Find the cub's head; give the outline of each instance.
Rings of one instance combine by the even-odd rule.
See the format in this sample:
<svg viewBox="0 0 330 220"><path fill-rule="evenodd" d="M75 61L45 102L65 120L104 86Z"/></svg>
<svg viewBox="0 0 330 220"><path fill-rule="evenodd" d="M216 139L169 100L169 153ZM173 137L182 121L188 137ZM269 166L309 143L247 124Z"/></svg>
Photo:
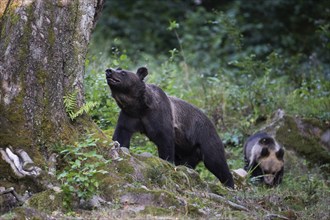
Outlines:
<svg viewBox="0 0 330 220"><path fill-rule="evenodd" d="M263 174L263 179L266 184L271 186L276 185L280 182L282 177L284 165L284 152L283 148L278 145L273 138L269 137L265 138L263 138L259 140L258 144L262 147L260 155L257 160L257 162Z"/></svg>
<svg viewBox="0 0 330 220"><path fill-rule="evenodd" d="M106 75L107 83L109 86L112 92L116 91L117 92L128 92L137 90L141 88L144 88L144 84L143 80L148 74L148 69L144 67L140 67L137 71L136 73L131 72L120 68L114 69L110 68L106 70Z"/></svg>

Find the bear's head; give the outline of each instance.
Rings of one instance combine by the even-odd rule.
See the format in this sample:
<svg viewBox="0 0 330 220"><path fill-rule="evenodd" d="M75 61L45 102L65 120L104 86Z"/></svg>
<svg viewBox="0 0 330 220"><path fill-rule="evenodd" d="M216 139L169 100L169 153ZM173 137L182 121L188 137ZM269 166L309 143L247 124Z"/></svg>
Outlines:
<svg viewBox="0 0 330 220"><path fill-rule="evenodd" d="M119 107L127 114L133 117L140 116L147 106L146 89L146 85L143 80L147 76L148 72L147 68L142 67L137 70L137 72L135 73L119 68L115 69L110 69L112 68L106 70L106 77L107 83L111 90L112 96L115 100Z"/></svg>
<svg viewBox="0 0 330 220"><path fill-rule="evenodd" d="M272 186L277 184L279 180L278 178L282 178L279 175L282 170L283 170L284 164L284 152L283 148L278 145L272 138L261 138L258 143L262 148L260 155L257 160L258 165L259 163L259 168L262 170L264 182L268 185Z"/></svg>
<svg viewBox="0 0 330 220"><path fill-rule="evenodd" d="M109 86L112 92L116 91L121 92L133 92L145 87L145 82L144 84L143 79L148 75L148 71L146 67L141 67L137 70L136 74L132 72L119 68L115 69L110 68L106 70L106 75L107 83Z"/></svg>

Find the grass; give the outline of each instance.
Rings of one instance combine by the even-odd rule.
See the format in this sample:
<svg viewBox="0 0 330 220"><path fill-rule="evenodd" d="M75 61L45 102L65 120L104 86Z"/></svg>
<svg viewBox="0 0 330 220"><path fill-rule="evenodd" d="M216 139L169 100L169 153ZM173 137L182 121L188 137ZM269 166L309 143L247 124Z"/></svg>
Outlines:
<svg viewBox="0 0 330 220"><path fill-rule="evenodd" d="M274 217L283 216L289 219L316 219L323 220L330 218L330 193L329 180L326 174L322 172L320 167L311 164L291 151L286 151L285 162L285 172L283 182L277 187L271 188L261 184L255 185L248 181L237 189L227 195L234 201L238 201L249 209L256 218ZM231 170L243 168L243 153L241 147L228 147L226 150L229 156L228 161ZM202 162L196 168L203 180L214 184L218 183L216 177L206 169ZM138 153L152 149L153 154L157 156L156 147L149 142L144 150L143 147L131 148L132 152Z"/></svg>
<svg viewBox="0 0 330 220"><path fill-rule="evenodd" d="M287 150L285 158L285 172L283 182L277 187L271 188L261 184L255 185L248 180L236 190L226 195L233 201L238 201L249 209L252 215L257 218L266 218L267 216L271 219L276 217L285 217L289 219L316 219L323 220L330 218L330 193L329 180L325 173L321 171L320 167L310 164L304 159L298 156L293 152ZM243 153L241 147L228 147L226 150L229 156L228 161L231 170L243 168ZM196 168L203 180L214 184L218 183L216 177L206 169L202 162ZM153 154L157 156L156 148L149 141L146 148L141 147L131 148L132 152L140 153L149 149L153 149Z"/></svg>
<svg viewBox="0 0 330 220"><path fill-rule="evenodd" d="M285 77L278 77L270 70L278 68L271 63L263 63L264 68L258 69L255 60L249 61L241 61L241 66L245 68L239 78L244 83L236 83L230 77L231 71L224 71L212 77L201 76L202 70L190 68L189 86L184 86L184 76L181 65L172 57L167 60L157 62L150 57L143 56L150 72L147 82L156 84L168 94L181 98L201 108L216 125L224 142L227 146L226 151L228 155L228 164L231 170L244 167L242 146L243 138L247 134L255 132L257 122L260 118L270 116L273 111L280 107L289 113L293 113L302 116L311 116L328 120L328 116L319 112L328 112L329 99L324 99L329 84L325 81L314 80L301 85L296 81L297 90ZM285 172L283 181L278 187L270 188L260 185L254 185L248 181L227 196L234 201L238 201L249 209L253 219L273 219L280 216L284 216L289 219L330 219L330 190L328 177L317 167L291 152L287 152L285 160ZM110 131L107 135L111 136L117 120L119 110L110 96L110 92L106 85L103 73L105 68L121 66L127 69L135 70L136 68L127 57L122 58L114 56L110 59L100 55L99 59L93 60L86 68L90 75L86 77L87 100L100 102L100 107L92 113L93 117L98 119L99 126ZM157 147L143 135L136 135L131 142L131 153L149 152L157 156ZM220 183L206 168L201 162L196 169L204 180L211 183ZM260 77L255 76L251 78L253 82L251 86L243 72L250 69L259 71ZM311 87L320 88L311 91ZM265 70L268 74L264 75Z"/></svg>
<svg viewBox="0 0 330 220"><path fill-rule="evenodd" d="M277 187L272 188L262 185L255 185L249 184L244 188L233 193L232 196L257 213L264 212L265 215L275 214L285 216L290 219L330 219L330 194L329 181L323 172L322 173L319 167L307 167L311 165L304 160L296 155L292 152L287 152L287 155L285 159L285 172L283 182Z"/></svg>

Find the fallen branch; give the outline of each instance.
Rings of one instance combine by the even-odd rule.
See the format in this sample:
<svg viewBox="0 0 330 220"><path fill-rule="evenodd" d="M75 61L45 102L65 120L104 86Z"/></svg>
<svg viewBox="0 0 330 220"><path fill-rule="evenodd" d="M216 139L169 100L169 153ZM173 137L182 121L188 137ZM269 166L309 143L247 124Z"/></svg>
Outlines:
<svg viewBox="0 0 330 220"><path fill-rule="evenodd" d="M275 219L281 219L288 220L290 219L286 217L281 215L275 214L267 214L265 217L266 220L270 219L268 220Z"/></svg>
<svg viewBox="0 0 330 220"><path fill-rule="evenodd" d="M237 210L244 211L248 212L249 210L249 209L243 206L228 200L225 198L219 195L212 193L205 193L187 192L185 190L184 194L187 194L193 196L199 197L208 198L217 202L221 202L224 203Z"/></svg>
<svg viewBox="0 0 330 220"><path fill-rule="evenodd" d="M249 210L249 209L243 206L226 199L226 198L223 197L219 195L212 193L208 193L209 198L213 200L218 201L224 202L230 206L231 207L235 209L248 212Z"/></svg>
<svg viewBox="0 0 330 220"><path fill-rule="evenodd" d="M3 195L11 193L16 199L19 203L19 204L23 204L24 203L26 199L25 199L16 193L16 192L13 187L9 187L11 188L6 189L8 190L0 191L0 195Z"/></svg>

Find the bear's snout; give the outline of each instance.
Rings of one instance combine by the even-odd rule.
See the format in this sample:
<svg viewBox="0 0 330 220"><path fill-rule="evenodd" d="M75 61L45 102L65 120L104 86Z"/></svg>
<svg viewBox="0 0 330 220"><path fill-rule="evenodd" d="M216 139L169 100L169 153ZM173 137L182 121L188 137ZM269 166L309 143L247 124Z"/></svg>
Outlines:
<svg viewBox="0 0 330 220"><path fill-rule="evenodd" d="M120 82L121 81L116 71L116 70L109 68L110 69L106 69L106 77L108 85L110 86Z"/></svg>
<svg viewBox="0 0 330 220"><path fill-rule="evenodd" d="M113 70L111 69L106 69L106 77L109 78L113 72Z"/></svg>

